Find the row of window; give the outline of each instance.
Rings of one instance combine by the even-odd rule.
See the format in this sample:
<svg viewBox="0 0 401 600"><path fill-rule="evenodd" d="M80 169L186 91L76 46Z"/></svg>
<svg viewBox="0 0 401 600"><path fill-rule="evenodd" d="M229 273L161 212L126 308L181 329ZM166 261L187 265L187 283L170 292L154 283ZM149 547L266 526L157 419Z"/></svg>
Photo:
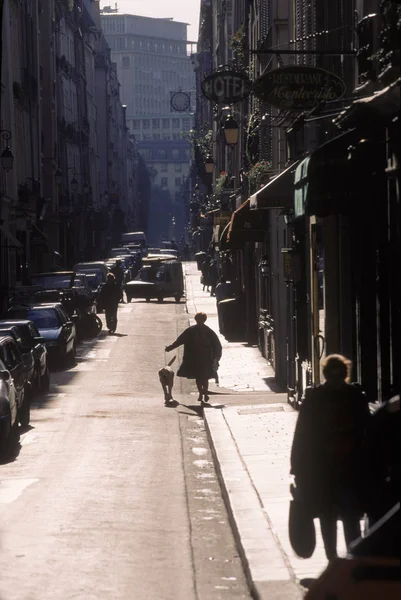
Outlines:
<svg viewBox="0 0 401 600"><path fill-rule="evenodd" d="M189 118L181 119L177 118L167 119L168 118L162 119L157 118L153 119L134 119L132 122L132 128L135 130L141 130L141 122L142 124L142 129L150 129L152 126L152 129L170 129L171 126L174 129L180 129L180 121L182 121L181 126L182 130L189 130L191 126L191 121Z"/></svg>
<svg viewBox="0 0 401 600"><path fill-rule="evenodd" d="M106 31L107 42L111 49L112 50L135 50L139 52L147 52L159 54L166 54L179 55L186 57L186 53L185 44L172 44L153 41L147 41L136 38L131 38L128 36L114 37L108 36Z"/></svg>
<svg viewBox="0 0 401 600"><path fill-rule="evenodd" d="M142 134L140 133L135 135L136 140L143 140L147 141L152 140L176 141L182 139L182 135L179 133L173 133L172 135L168 134L157 134L159 133L152 134L144 133Z"/></svg>

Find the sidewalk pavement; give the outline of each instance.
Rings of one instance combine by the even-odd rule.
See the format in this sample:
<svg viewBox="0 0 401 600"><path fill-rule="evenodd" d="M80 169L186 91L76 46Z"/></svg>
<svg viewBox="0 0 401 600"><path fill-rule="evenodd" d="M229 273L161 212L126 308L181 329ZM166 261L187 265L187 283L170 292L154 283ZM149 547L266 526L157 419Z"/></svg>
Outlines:
<svg viewBox="0 0 401 600"><path fill-rule="evenodd" d="M216 300L200 285L200 273L195 262L185 262L184 267L188 316L192 318L200 310L208 315L207 325L217 333L224 349L219 370L219 387L210 381L211 407L204 410L205 421L219 477L237 544L252 593L255 598L262 600L293 600L302 598L305 590L300 583L317 577L328 566L318 524L316 528L317 540L315 553L309 560L299 559L292 550L288 537L289 487L291 483L289 457L297 414L287 402L287 394L274 392L274 371L262 356L258 348L241 343L228 343L218 330ZM339 535L339 553L345 553L343 536Z"/></svg>

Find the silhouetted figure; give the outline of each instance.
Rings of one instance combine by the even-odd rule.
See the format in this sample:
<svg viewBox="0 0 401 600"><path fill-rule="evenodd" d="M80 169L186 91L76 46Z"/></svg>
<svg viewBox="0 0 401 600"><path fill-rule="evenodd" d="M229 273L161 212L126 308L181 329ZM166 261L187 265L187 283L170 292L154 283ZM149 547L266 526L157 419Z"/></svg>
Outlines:
<svg viewBox="0 0 401 600"><path fill-rule="evenodd" d="M124 275L124 270L122 265L121 260L117 260L111 271L114 275L116 284L120 291L119 301L123 303L124 303L123 293Z"/></svg>
<svg viewBox="0 0 401 600"><path fill-rule="evenodd" d="M337 518L343 521L345 538L347 546L361 535L360 520L364 512L364 502L366 498L368 464L364 450L364 446L370 415L367 401L359 386L349 384L351 362L341 355L329 355L323 363L323 373L326 381L323 385L305 389L305 399L301 407L295 431L291 455L291 472L294 476L300 498L308 504L314 517L319 517L327 559L332 560L337 556Z"/></svg>
<svg viewBox="0 0 401 600"><path fill-rule="evenodd" d="M210 294L212 297L215 293L215 291L218 279L218 272L217 265L215 260L210 261L208 277L210 288Z"/></svg>
<svg viewBox="0 0 401 600"><path fill-rule="evenodd" d="M99 293L98 300L99 305L105 310L106 324L110 334L115 333L117 326L117 317L118 305L120 297L120 290L116 283L114 274L108 272L106 282Z"/></svg>
<svg viewBox="0 0 401 600"><path fill-rule="evenodd" d="M188 327L177 339L174 343L164 349L168 352L184 344L183 361L177 372L177 376L191 379L195 379L199 394L198 401L208 401L208 379L215 378L218 366L218 362L221 358L222 350L221 344L218 337L214 331L204 324L208 316L202 312L198 312L195 316L196 325Z"/></svg>

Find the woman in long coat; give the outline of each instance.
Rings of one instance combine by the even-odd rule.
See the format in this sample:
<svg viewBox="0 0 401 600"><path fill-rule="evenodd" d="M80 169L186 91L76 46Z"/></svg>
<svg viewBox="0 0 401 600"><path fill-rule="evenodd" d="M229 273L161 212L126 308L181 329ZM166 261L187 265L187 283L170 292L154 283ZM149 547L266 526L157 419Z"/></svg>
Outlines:
<svg viewBox="0 0 401 600"><path fill-rule="evenodd" d="M320 518L321 530L327 558L331 560L337 556L337 518L343 521L345 538L347 546L361 535L360 520L364 512L364 505L366 501L367 481L366 437L370 416L367 400L359 387L349 383L351 362L343 356L334 354L327 356L323 364L323 372L326 382L314 388L306 388L304 401L300 410L295 430L291 455L291 472L294 476L299 495L303 502L307 503L313 516Z"/></svg>
<svg viewBox="0 0 401 600"><path fill-rule="evenodd" d="M217 365L222 353L222 348L218 337L214 331L204 324L208 316L204 312L200 312L195 315L196 325L188 327L177 339L174 343L166 347L166 351L168 352L184 344L183 361L177 372L178 376L190 379L195 379L199 394L198 401L208 401L208 380L216 377Z"/></svg>

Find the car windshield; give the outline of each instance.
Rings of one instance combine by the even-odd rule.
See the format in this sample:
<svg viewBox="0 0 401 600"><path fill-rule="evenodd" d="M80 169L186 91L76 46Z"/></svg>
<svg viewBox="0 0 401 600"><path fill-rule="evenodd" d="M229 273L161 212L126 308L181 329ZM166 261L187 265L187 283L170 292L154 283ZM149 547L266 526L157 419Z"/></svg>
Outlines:
<svg viewBox="0 0 401 600"><path fill-rule="evenodd" d="M25 318L33 321L37 328L38 329L55 329L60 328L61 324L57 313L55 309L51 308L42 308L44 309L27 310L24 314Z"/></svg>
<svg viewBox="0 0 401 600"><path fill-rule="evenodd" d="M33 285L41 286L46 289L62 289L69 288L71 283L71 279L67 277L63 274L64 275L40 275L32 277L32 281Z"/></svg>

